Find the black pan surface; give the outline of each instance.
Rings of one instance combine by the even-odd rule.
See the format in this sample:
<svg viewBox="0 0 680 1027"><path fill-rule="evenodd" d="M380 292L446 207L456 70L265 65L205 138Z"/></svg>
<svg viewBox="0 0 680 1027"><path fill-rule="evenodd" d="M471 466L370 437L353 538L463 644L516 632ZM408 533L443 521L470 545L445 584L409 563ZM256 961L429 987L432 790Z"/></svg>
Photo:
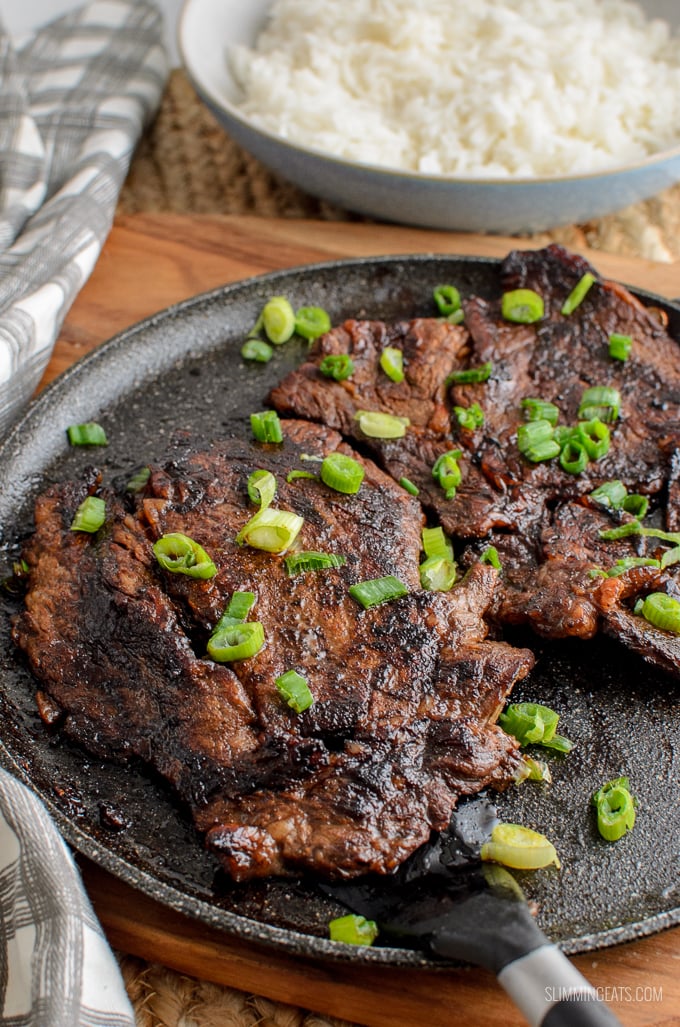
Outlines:
<svg viewBox="0 0 680 1027"><path fill-rule="evenodd" d="M441 282L455 282L464 294L497 295L499 261L478 258L417 256L332 262L267 275L221 288L171 308L115 337L76 365L42 393L0 449L0 576L8 575L22 538L31 528L33 498L49 482L80 475L85 465L97 461L109 479L162 457L176 428L217 436L262 407L267 390L301 359L305 346L293 342L278 349L268 365L244 365L238 349L267 298L285 293L294 306L314 304L327 308L334 323L348 316L393 318L435 314L431 289ZM520 876L527 895L538 903L540 925L567 953L581 952L632 939L680 922L680 718L677 683L608 641L548 643L532 637L519 639L538 655L536 671L515 690L514 697L544 702L562 713L560 729L577 743L568 758L552 758L552 785L527 784L494 799L500 818L538 828L556 843L563 867ZM311 880L274 881L238 887L225 881L185 815L163 784L137 766L122 767L96 760L46 731L34 707L35 682L11 643L8 628L18 600L3 592L0 622L0 763L31 786L45 802L67 842L105 868L167 906L240 937L293 952L331 959L430 966L433 962L407 948L338 946L325 940L327 919L339 912ZM599 839L589 806L590 794L606 780L626 773L640 802L635 830L615 845ZM85 420L98 420L105 426L111 445L94 453L67 447L65 427ZM680 307L639 291L637 296L668 313L671 333L680 340Z"/></svg>

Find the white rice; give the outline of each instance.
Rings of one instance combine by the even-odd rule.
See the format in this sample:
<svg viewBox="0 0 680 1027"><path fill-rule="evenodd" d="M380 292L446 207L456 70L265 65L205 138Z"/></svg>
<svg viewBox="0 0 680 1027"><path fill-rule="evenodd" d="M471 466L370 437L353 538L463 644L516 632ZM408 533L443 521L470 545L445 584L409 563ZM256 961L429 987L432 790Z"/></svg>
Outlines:
<svg viewBox="0 0 680 1027"><path fill-rule="evenodd" d="M245 96L239 109L259 126L295 143L351 160L403 170L466 177L551 176L618 167L680 144L680 40L662 20L648 20L640 6L628 0L334 0L274 0L270 20L252 50L238 46L230 55L230 67Z"/></svg>

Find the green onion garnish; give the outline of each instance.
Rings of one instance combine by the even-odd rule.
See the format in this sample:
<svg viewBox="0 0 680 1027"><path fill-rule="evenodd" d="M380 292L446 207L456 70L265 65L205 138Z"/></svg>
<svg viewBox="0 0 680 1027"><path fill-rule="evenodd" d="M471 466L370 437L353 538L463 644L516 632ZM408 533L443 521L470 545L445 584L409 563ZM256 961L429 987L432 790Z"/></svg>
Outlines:
<svg viewBox="0 0 680 1027"><path fill-rule="evenodd" d="M446 377L444 384L447 387L453 384L470 384L487 382L493 370L493 365L491 361L473 368L453 372Z"/></svg>
<svg viewBox="0 0 680 1027"><path fill-rule="evenodd" d="M314 698L309 688L307 680L294 670L290 670L276 678L275 685L277 690L288 706L298 713L302 712L312 706L314 702Z"/></svg>
<svg viewBox="0 0 680 1027"><path fill-rule="evenodd" d="M377 411L360 410L356 412L355 417L363 434L372 438L389 439L402 438L406 433L406 429L410 423L409 419Z"/></svg>
<svg viewBox="0 0 680 1027"><path fill-rule="evenodd" d="M244 622L255 603L256 598L254 592L244 591L234 592L224 613L221 618L219 624L238 622Z"/></svg>
<svg viewBox="0 0 680 1027"><path fill-rule="evenodd" d="M578 420L583 421L589 421L597 419L610 423L614 421L619 417L621 401L620 391L612 387L604 386L595 386L584 390L578 412Z"/></svg>
<svg viewBox="0 0 680 1027"><path fill-rule="evenodd" d="M521 400L520 406L524 412L525 419L530 422L535 421L545 420L555 427L559 418L559 409L553 403L536 398L526 398Z"/></svg>
<svg viewBox="0 0 680 1027"><path fill-rule="evenodd" d="M380 367L390 380L396 383L400 383L404 380L403 359L403 354L401 350L395 347L386 347L382 352L380 356Z"/></svg>
<svg viewBox="0 0 680 1027"><path fill-rule="evenodd" d="M438 309L439 313L447 317L457 312L461 307L461 299L459 291L455 286L447 284L440 284L433 291L433 297Z"/></svg>
<svg viewBox="0 0 680 1027"><path fill-rule="evenodd" d="M126 492L133 493L139 492L144 488L148 481L151 473L150 469L147 465L138 471L127 481L125 488Z"/></svg>
<svg viewBox="0 0 680 1027"><path fill-rule="evenodd" d="M292 512L275 509L268 507L259 511L246 523L236 537L236 543L241 544L245 543L253 548L272 553L282 553L289 549L297 537L304 523L303 518Z"/></svg>
<svg viewBox="0 0 680 1027"><path fill-rule="evenodd" d="M420 491L418 487L409 479L405 477L401 477L399 481L400 486L412 496L418 496Z"/></svg>
<svg viewBox="0 0 680 1027"><path fill-rule="evenodd" d="M657 538L661 540L670 542L675 546L680 546L680 533L666 532L660 529L652 528L644 528L637 519L614 528L599 532L599 537L606 540L615 540L634 535Z"/></svg>
<svg viewBox="0 0 680 1027"><path fill-rule="evenodd" d="M349 591L350 595L366 609L408 595L408 590L402 582L391 574L380 578L367 580L350 586Z"/></svg>
<svg viewBox="0 0 680 1027"><path fill-rule="evenodd" d="M461 449L454 449L440 455L435 462L432 468L432 475L440 487L444 490L446 499L453 499L462 480L462 473L457 460L463 455Z"/></svg>
<svg viewBox="0 0 680 1027"><path fill-rule="evenodd" d="M539 443L553 440L554 436L554 431L552 423L546 419L535 419L519 425L517 432L517 443L519 451L524 455Z"/></svg>
<svg viewBox="0 0 680 1027"><path fill-rule="evenodd" d="M577 441L584 447L589 458L593 460L598 460L608 452L610 447L610 431L607 425L599 419L579 422L576 430L577 434Z"/></svg>
<svg viewBox="0 0 680 1027"><path fill-rule="evenodd" d="M427 558L419 567L420 580L422 588L429 591L448 592L455 583L457 575L457 568L455 563L452 559L436 556Z"/></svg>
<svg viewBox="0 0 680 1027"><path fill-rule="evenodd" d="M307 471L293 469L286 476L287 483L291 483L298 479L317 479L317 475Z"/></svg>
<svg viewBox="0 0 680 1027"><path fill-rule="evenodd" d="M330 318L328 314L324 309L317 306L307 306L299 308L295 315L295 325L294 329L297 334L308 340L312 341L330 330L331 326Z"/></svg>
<svg viewBox="0 0 680 1027"><path fill-rule="evenodd" d="M353 374L354 370L354 364L351 358L348 354L331 354L323 357L319 365L319 371L324 377L331 378L337 381L345 380Z"/></svg>
<svg viewBox="0 0 680 1027"><path fill-rule="evenodd" d="M646 516L649 506L649 499L639 494L629 494L624 499L621 505L624 511L631 514L638 519L642 519Z"/></svg>
<svg viewBox="0 0 680 1027"><path fill-rule="evenodd" d="M484 413L478 403L473 403L468 407L454 406L454 413L461 428L466 430L473 431L480 427L484 424Z"/></svg>
<svg viewBox="0 0 680 1027"><path fill-rule="evenodd" d="M598 831L606 841L618 841L625 833L633 828L636 816L635 809L637 802L630 792L630 784L628 776L610 780L592 795L592 804L596 807Z"/></svg>
<svg viewBox="0 0 680 1027"><path fill-rule="evenodd" d="M423 528L421 533L423 549L427 558L434 557L453 560L453 548L451 543L446 537L442 528L438 526L433 528Z"/></svg>
<svg viewBox="0 0 680 1027"><path fill-rule="evenodd" d="M515 869L539 869L553 864L559 869L560 863L554 846L544 835L520 825L501 823L493 828L490 841L483 844L480 851L481 861L492 861Z"/></svg>
<svg viewBox="0 0 680 1027"><path fill-rule="evenodd" d="M153 552L158 562L163 569L170 572L184 574L194 578L207 579L214 577L217 572L217 568L213 561L203 548L194 540L182 533L170 533L162 536L153 544Z"/></svg>
<svg viewBox="0 0 680 1027"><path fill-rule="evenodd" d="M632 339L630 336L618 333L613 333L609 335L609 356L620 361L625 361L629 359L632 348Z"/></svg>
<svg viewBox="0 0 680 1027"><path fill-rule="evenodd" d="M330 940L354 945L371 946L378 936L379 930L375 922L359 915L349 914L329 921L329 934Z"/></svg>
<svg viewBox="0 0 680 1027"><path fill-rule="evenodd" d="M258 469L251 473L247 481L247 490L250 501L264 509L270 505L276 493L277 486L275 477L271 472L263 469Z"/></svg>
<svg viewBox="0 0 680 1027"><path fill-rule="evenodd" d="M660 563L660 568L665 569L670 566L672 566L680 562L680 546L677 546L672 549L666 551L661 558Z"/></svg>
<svg viewBox="0 0 680 1027"><path fill-rule="evenodd" d="M536 463L549 460L559 455L561 451L559 443L553 439L544 439L529 447L523 454L530 461Z"/></svg>
<svg viewBox="0 0 680 1027"><path fill-rule="evenodd" d="M280 420L276 411L270 410L250 414L251 427L254 438L259 442L270 443L279 443L283 441L283 437Z"/></svg>
<svg viewBox="0 0 680 1027"><path fill-rule="evenodd" d="M612 568L607 572L607 577L616 577L635 567L652 566L650 567L661 568L661 561L653 558L639 557L627 557L616 561Z"/></svg>
<svg viewBox="0 0 680 1027"><path fill-rule="evenodd" d="M652 593L645 598L641 607L640 612L644 619L659 629L680 635L680 602L665 593Z"/></svg>
<svg viewBox="0 0 680 1027"><path fill-rule="evenodd" d="M262 324L266 335L269 341L277 345L287 342L295 332L295 314L289 301L285 297L277 296L271 298L265 305L262 311Z"/></svg>
<svg viewBox="0 0 680 1027"><path fill-rule="evenodd" d="M613 480L604 483L590 493L590 498L600 505L609 509L620 509L627 494L627 490L624 484L619 480Z"/></svg>
<svg viewBox="0 0 680 1027"><path fill-rule="evenodd" d="M214 661L222 663L251 658L258 653L264 644L264 632L263 625L258 620L242 623L235 623L219 625L209 639L207 645L207 652Z"/></svg>
<svg viewBox="0 0 680 1027"><path fill-rule="evenodd" d="M501 306L502 317L506 320L515 323L530 324L539 321L544 315L544 302L541 296L533 290L523 288L505 292L502 297Z"/></svg>
<svg viewBox="0 0 680 1027"><path fill-rule="evenodd" d="M547 707L536 703L526 702L509 705L498 719L498 723L504 731L517 739L520 745L537 744L564 752L570 751L573 746L572 742L562 736L555 734L559 719L559 714Z"/></svg>
<svg viewBox="0 0 680 1027"><path fill-rule="evenodd" d="M66 429L69 443L74 446L83 446L87 445L98 446L104 446L108 445L108 440L105 432L101 425L95 422L89 422L85 423L72 425Z"/></svg>
<svg viewBox="0 0 680 1027"><path fill-rule="evenodd" d="M354 494L358 492L365 475L364 467L357 460L342 453L334 452L323 458L320 470L320 477L325 484L336 491L346 494Z"/></svg>
<svg viewBox="0 0 680 1027"><path fill-rule="evenodd" d="M527 780L538 781L549 783L553 780L550 769L548 765L545 761L535 759L525 755L524 760L528 772L527 776Z"/></svg>
<svg viewBox="0 0 680 1027"><path fill-rule="evenodd" d="M316 551L302 551L285 556L284 561L288 574L292 576L310 571L316 571L340 567L346 564L346 560L344 556L332 553L324 553Z"/></svg>
<svg viewBox="0 0 680 1027"><path fill-rule="evenodd" d="M273 353L273 347L266 342L262 340L254 338L248 338L242 346L240 352L243 359L248 361L265 363L272 359Z"/></svg>
<svg viewBox="0 0 680 1027"><path fill-rule="evenodd" d="M480 562L483 564L488 564L497 570L501 570L502 566L497 549L493 546L488 546L483 552L480 557Z"/></svg>
<svg viewBox="0 0 680 1027"><path fill-rule="evenodd" d="M588 465L589 459L585 446L580 442L572 438L565 444L560 453L559 463L565 472L573 474L579 474L583 472Z"/></svg>
<svg viewBox="0 0 680 1027"><path fill-rule="evenodd" d="M588 292L596 280L595 276L588 271L580 279L576 285L567 297L562 306L561 311L562 315L567 316L571 314L583 301Z"/></svg>
<svg viewBox="0 0 680 1027"><path fill-rule="evenodd" d="M104 500L98 497L92 496L88 496L77 508L70 526L70 530L75 531L81 531L89 533L93 533L100 529L105 521L106 513L106 509Z"/></svg>

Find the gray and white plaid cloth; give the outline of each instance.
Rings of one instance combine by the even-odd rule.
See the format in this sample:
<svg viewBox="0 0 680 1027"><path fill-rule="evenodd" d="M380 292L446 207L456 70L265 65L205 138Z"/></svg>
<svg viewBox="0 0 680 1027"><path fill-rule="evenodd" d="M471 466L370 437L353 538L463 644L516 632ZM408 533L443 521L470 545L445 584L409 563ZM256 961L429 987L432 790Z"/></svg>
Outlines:
<svg viewBox="0 0 680 1027"><path fill-rule="evenodd" d="M4 433L26 404L39 381L66 313L94 266L112 223L117 199L136 144L148 119L157 108L167 72L159 11L145 0L98 0L74 10L45 26L17 47L0 28L0 435Z"/></svg>
<svg viewBox="0 0 680 1027"><path fill-rule="evenodd" d="M145 0L96 0L48 24L16 47L0 26L0 436L23 409L39 381L66 313L94 266L112 224L117 199L137 141L159 102L167 71L159 11ZM45 809L31 791L4 771L0 771L0 1027L132 1027L135 1021L116 962L94 914L70 854Z"/></svg>

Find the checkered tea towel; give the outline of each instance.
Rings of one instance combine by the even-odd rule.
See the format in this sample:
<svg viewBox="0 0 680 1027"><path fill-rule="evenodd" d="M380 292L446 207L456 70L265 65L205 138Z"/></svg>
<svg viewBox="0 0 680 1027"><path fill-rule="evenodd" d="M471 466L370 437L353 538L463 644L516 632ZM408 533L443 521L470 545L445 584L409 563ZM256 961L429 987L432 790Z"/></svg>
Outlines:
<svg viewBox="0 0 680 1027"><path fill-rule="evenodd" d="M0 26L0 436L18 416L39 382L66 313L92 270L111 226L117 200L133 151L147 121L157 109L167 73L166 56L161 43L163 25L158 10L146 0L96 0L48 24L16 47Z"/></svg>
<svg viewBox="0 0 680 1027"><path fill-rule="evenodd" d="M0 771L0 1026L5 1027L134 1027L135 1019L118 966L85 893L79 873L68 850L42 803L25 786L4 771Z"/></svg>

